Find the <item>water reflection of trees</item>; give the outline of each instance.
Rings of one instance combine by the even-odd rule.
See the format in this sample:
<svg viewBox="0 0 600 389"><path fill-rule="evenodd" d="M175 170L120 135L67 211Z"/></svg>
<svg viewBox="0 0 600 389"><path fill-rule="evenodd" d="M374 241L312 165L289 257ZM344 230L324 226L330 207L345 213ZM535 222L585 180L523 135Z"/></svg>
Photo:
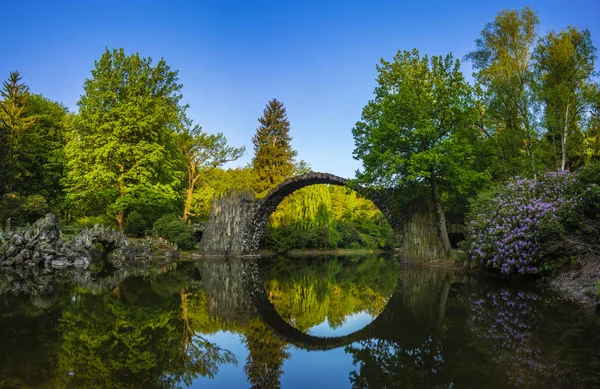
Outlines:
<svg viewBox="0 0 600 389"><path fill-rule="evenodd" d="M280 388L280 379L283 373L283 365L285 361L291 355L287 352L288 344L277 336L273 331L266 327L264 323L257 317L251 319L245 329L245 343L248 348L249 353L244 368L247 378L252 388Z"/></svg>
<svg viewBox="0 0 600 389"><path fill-rule="evenodd" d="M1 314L2 328L17 328L18 322L27 322L12 343L5 342L10 336L2 333L2 374L0 381L6 387L40 386L57 387L119 388L124 387L177 387L183 383L189 385L196 376L214 377L220 365L236 362L233 355L199 336L204 330L203 326L211 321L206 319L205 303L203 292L195 287L190 270L166 273L149 279L134 278L124 281L110 292L102 295L94 295L79 287L55 305L61 309L50 309L36 316L34 322L25 316L12 317ZM39 360L39 367L31 370L20 368L19 363ZM16 362L4 365L4 359ZM44 352L38 353L40 346Z"/></svg>
<svg viewBox="0 0 600 389"><path fill-rule="evenodd" d="M360 312L367 312L374 317L380 314L386 305L396 285L397 275L397 266L394 262L376 256L366 257L326 257L290 260L284 257L273 258L262 264L265 287L271 302L281 317L298 329L304 331L327 320L332 328L340 327L348 316Z"/></svg>
<svg viewBox="0 0 600 389"><path fill-rule="evenodd" d="M600 364L600 356L597 352L600 342L598 327L590 319L579 316L552 296L514 288L491 286L479 283L454 284L446 302L444 316L439 326L429 328L429 336L419 345L411 344L407 339L367 339L348 346L345 350L350 353L357 368L349 377L354 388L406 387L421 387L444 388L450 387L527 388L569 387L574 388L597 387L600 381L593 373ZM589 333L588 344L581 343L583 333ZM425 319L424 316L407 315L407 319ZM416 320L415 326L427 324L423 321Z"/></svg>
<svg viewBox="0 0 600 389"><path fill-rule="evenodd" d="M324 258L304 261L274 258L261 265L265 291L282 317L300 329L308 329L326 320L335 327L342 324L346 316L361 311L381 316L374 323L383 325L366 338L346 347L357 368L349 377L353 387L490 387L600 387L596 372L600 370L600 339L597 325L575 314L553 298L534 292L473 282L455 283L463 277L423 268L403 267L398 274L397 264L377 258ZM1 387L173 387L190 383L197 377L214 377L222 365L236 362L233 355L207 340L208 336L222 330L242 335L249 352L243 367L249 386L267 388L279 387L285 361L293 356L294 349L247 307L241 286L231 284L243 278L243 266L235 262L224 265L204 263L182 263L163 273L147 273L114 283L120 276L91 283L70 281L53 285L54 295L0 295L0 386ZM229 284L228 292L236 296L218 297L226 279Z"/></svg>
<svg viewBox="0 0 600 389"><path fill-rule="evenodd" d="M439 388L451 386L439 382L444 363L441 343L428 336L419 346L412 348L406 348L397 342L380 339L370 339L362 341L355 345L348 346L345 350L352 355L354 364L359 366L359 370L351 372L350 379L353 388L426 388Z"/></svg>

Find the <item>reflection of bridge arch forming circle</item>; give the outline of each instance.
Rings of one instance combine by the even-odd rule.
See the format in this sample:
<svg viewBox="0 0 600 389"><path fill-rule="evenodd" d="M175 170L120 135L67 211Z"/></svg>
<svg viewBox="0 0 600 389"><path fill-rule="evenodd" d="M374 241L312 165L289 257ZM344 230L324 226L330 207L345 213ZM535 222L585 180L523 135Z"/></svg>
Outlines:
<svg viewBox="0 0 600 389"><path fill-rule="evenodd" d="M311 172L288 179L273 189L263 198L257 202L253 210L252 215L247 222L246 229L246 241L248 245L249 252L254 252L258 250L261 238L265 231L268 220L270 216L276 209L279 204L288 196L298 190L308 186L319 184L325 184L341 186L349 186L349 180L332 174ZM390 201L391 197L387 191L374 191L359 187L354 189L361 195L372 201L377 208L383 213L391 227L395 230L397 224L394 218Z"/></svg>
<svg viewBox="0 0 600 389"><path fill-rule="evenodd" d="M383 311L370 323L361 329L347 335L332 337L321 337L308 334L297 329L282 318L269 299L265 287L257 259L247 259L244 265L246 287L255 309L265 323L279 336L288 343L305 350L328 350L346 346L362 340L373 339L382 339L396 342L406 347L416 347L439 330L443 322L445 307L452 280L450 273L438 277L427 269L417 268L398 272L398 280L394 291ZM431 278L432 273L436 279Z"/></svg>

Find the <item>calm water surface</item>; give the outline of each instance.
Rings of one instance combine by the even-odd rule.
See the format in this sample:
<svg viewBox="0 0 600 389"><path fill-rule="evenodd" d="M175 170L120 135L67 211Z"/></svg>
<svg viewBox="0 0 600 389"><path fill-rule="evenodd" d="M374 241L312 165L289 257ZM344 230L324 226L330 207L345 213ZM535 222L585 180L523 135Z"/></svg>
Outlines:
<svg viewBox="0 0 600 389"><path fill-rule="evenodd" d="M475 279L456 272L399 265L391 259L376 256L359 257L267 258L256 260L215 260L148 268L107 271L103 274L79 273L57 277L39 272L4 270L0 273L0 388L169 388L173 387L218 388L588 388L600 387L600 320L539 289Z"/></svg>

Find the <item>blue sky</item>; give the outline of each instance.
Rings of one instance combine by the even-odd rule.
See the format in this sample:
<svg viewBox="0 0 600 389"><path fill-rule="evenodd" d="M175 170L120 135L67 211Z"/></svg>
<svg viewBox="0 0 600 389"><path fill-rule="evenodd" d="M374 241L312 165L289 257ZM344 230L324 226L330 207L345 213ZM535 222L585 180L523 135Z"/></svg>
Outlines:
<svg viewBox="0 0 600 389"><path fill-rule="evenodd" d="M251 139L266 103L274 97L285 103L291 124L292 145L314 170L350 177L362 166L352 158L353 142L351 130L367 102L372 98L376 75L375 66L381 58L391 59L398 50L409 50L415 47L422 53L433 55L452 53L458 59L474 48L474 42L482 28L502 9L520 9L527 5L539 12L541 34L571 25L590 29L595 46L600 46L600 0L528 1L355 1L144 1L54 1L2 2L2 36L0 43L0 78L6 79L10 70L19 70L32 91L61 102L75 112L85 79L105 49L123 47L129 53L139 52L143 57L164 58L171 68L179 70L185 103L190 104L188 115L207 132L223 132L233 146L246 145L247 156L229 166L243 166L250 161L253 153ZM462 69L470 79L472 71L467 62Z"/></svg>

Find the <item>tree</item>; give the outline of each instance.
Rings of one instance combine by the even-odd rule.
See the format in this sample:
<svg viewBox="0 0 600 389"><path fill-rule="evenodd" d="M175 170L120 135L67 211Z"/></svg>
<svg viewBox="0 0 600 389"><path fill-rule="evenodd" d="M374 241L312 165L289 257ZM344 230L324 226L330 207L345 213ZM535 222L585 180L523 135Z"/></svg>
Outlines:
<svg viewBox="0 0 600 389"><path fill-rule="evenodd" d="M283 373L283 365L285 361L290 355L287 351L288 345L281 339L257 317L250 319L245 330L245 337L244 341L249 351L244 368L248 381L251 385L251 388L280 388L280 378Z"/></svg>
<svg viewBox="0 0 600 389"><path fill-rule="evenodd" d="M264 110L262 117L258 119L260 124L255 135L252 139L255 153L252 163L256 176L256 180L254 188L257 197L263 197L273 188L293 174L296 168L294 163L294 159L297 154L292 148L290 143L292 139L289 134L290 124L287 118L286 110L283 104L274 98L269 102Z"/></svg>
<svg viewBox="0 0 600 389"><path fill-rule="evenodd" d="M536 105L532 57L537 37L536 31L539 21L537 14L527 6L521 12L514 10L505 10L499 13L493 22L487 24L476 41L476 50L467 54L465 58L473 63L474 76L477 81L486 109L480 121L483 133L488 137L494 137L500 147L496 148L502 162L498 175L503 178L521 173L522 168L520 155L523 149L528 157L531 173L536 174L535 152L538 107Z"/></svg>
<svg viewBox="0 0 600 389"><path fill-rule="evenodd" d="M9 78L3 82L3 87L0 91L1 100L0 107L0 198L4 193L15 191L18 184L27 175L31 162L31 156L26 149L29 144L30 129L36 124L36 116L28 116L28 103L30 96L29 86L21 82L22 78L18 71L10 72Z"/></svg>
<svg viewBox="0 0 600 389"><path fill-rule="evenodd" d="M357 181L362 184L390 187L421 187L430 193L434 202L438 219L439 234L445 251L449 253L450 247L439 189L440 183L461 192L487 178L487 173L475 170L473 156L477 135L472 124L473 119L470 88L459 69L461 63L450 55L429 58L420 56L417 50L398 52L391 63L382 59L377 69L379 73L377 80L379 85L375 89L375 97L363 110L361 119L352 130L355 142L354 158L362 160L364 171L357 171Z"/></svg>
<svg viewBox="0 0 600 389"><path fill-rule="evenodd" d="M52 101L38 94L32 94L28 102L28 113L36 118L35 124L30 130L30 139L31 143L29 146L34 154L34 163L31 169L32 175L23 184L22 192L31 195L42 194L56 208L61 208L64 197L64 189L62 181L65 175L66 161L64 150L70 125L71 116L65 106L60 103Z"/></svg>
<svg viewBox="0 0 600 389"><path fill-rule="evenodd" d="M122 232L125 213L129 210L136 209L144 214L168 211L177 200L176 187L180 181L177 162L180 161L175 143L174 130L180 124L184 109L179 105L181 85L177 83L177 71L172 71L163 59L153 66L151 58L143 58L136 54L127 56L123 49L106 50L92 71L92 78L85 80L84 94L78 102L79 115L75 118L73 136L66 149L69 161L68 185L69 193L79 207L89 214L106 214L115 218Z"/></svg>
<svg viewBox="0 0 600 389"><path fill-rule="evenodd" d="M187 186L185 190L185 200L182 220L187 221L191 215L191 209L194 191L197 183L209 172L227 162L237 160L245 154L245 147L235 148L227 145L227 141L222 133L215 134L207 134L203 132L201 127L197 125L192 127L190 126L185 127L177 136L177 144L184 157L187 174Z"/></svg>
<svg viewBox="0 0 600 389"><path fill-rule="evenodd" d="M560 150L560 165L556 167L563 172L569 164L568 159L572 162L574 151L583 147L583 137L580 130L581 118L590 108L591 103L587 95L593 84L595 51L589 30L581 30L570 26L566 29L557 33L553 31L544 37L537 46L535 54L536 68L540 83L541 97L545 104L545 121L549 137L554 145L559 138Z"/></svg>
<svg viewBox="0 0 600 389"><path fill-rule="evenodd" d="M585 146L586 158L593 161L596 160L600 160L600 85L596 84L592 91L590 91L592 103L591 116L590 121L585 136Z"/></svg>

